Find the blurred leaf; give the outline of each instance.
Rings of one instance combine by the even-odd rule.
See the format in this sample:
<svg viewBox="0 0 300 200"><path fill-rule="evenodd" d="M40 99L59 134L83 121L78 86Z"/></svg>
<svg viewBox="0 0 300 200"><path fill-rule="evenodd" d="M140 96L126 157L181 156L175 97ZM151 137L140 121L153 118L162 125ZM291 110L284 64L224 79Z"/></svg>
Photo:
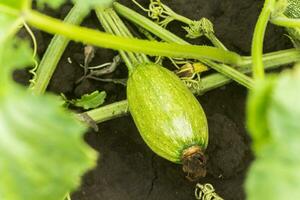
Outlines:
<svg viewBox="0 0 300 200"><path fill-rule="evenodd" d="M76 120L72 114L61 107L57 97L51 95L39 96L34 96L26 89L11 81L4 85L0 85L0 199L7 200L57 200L62 199L68 192L73 190L79 185L81 176L88 170L95 166L96 152L86 145L82 137L86 130L85 126ZM5 44L0 46L0 69L7 69L29 63L31 59L27 58L30 51L29 46L19 41L16 45L12 42L7 41ZM9 73L0 74L0 80L12 78Z"/></svg>
<svg viewBox="0 0 300 200"><path fill-rule="evenodd" d="M251 167L246 181L247 195L247 200L280 200L284 199L289 200L295 199L300 199L300 193L299 189L300 183L300 161L293 161L293 158L289 159L282 157L277 156L272 148L267 156L263 158L257 158Z"/></svg>
<svg viewBox="0 0 300 200"><path fill-rule="evenodd" d="M270 78L263 82L259 83L249 96L248 109L248 121L250 133L253 138L253 146L256 158L251 167L246 182L247 199L252 200L262 199L267 200L296 199L300 199L300 159L299 155L300 149L300 102L300 69L298 65L294 70L283 73L276 78Z"/></svg>
<svg viewBox="0 0 300 200"><path fill-rule="evenodd" d="M21 26L23 22L21 18L20 12L21 10L28 1L23 0L0 0L0 44L6 40L9 37L16 33Z"/></svg>
<svg viewBox="0 0 300 200"><path fill-rule="evenodd" d="M31 4L31 0L0 0L0 7L4 6L19 10L26 8Z"/></svg>
<svg viewBox="0 0 300 200"><path fill-rule="evenodd" d="M298 144L300 144L300 99L300 69L299 67L294 70L287 72L281 75L281 76L277 83L272 96L272 100L269 105L271 109L270 110L268 116L270 127L275 138L275 135L279 140L291 138L295 141L297 139Z"/></svg>
<svg viewBox="0 0 300 200"><path fill-rule="evenodd" d="M33 61L32 56L33 52L28 41L26 41L16 38L15 38L2 43L3 46L0 57L0 65L13 71L13 69L20 68L21 68L27 65L33 64ZM4 74L0 72L0 76L4 76ZM5 76L7 75L6 73Z"/></svg>
<svg viewBox="0 0 300 200"><path fill-rule="evenodd" d="M96 156L95 152L86 145L82 138L83 134L87 129L74 118L72 118L70 113L61 108L55 97L49 96L34 96L16 87L11 95L1 99L0 112L0 190L0 195L1 199L17 200L31 199L29 200L55 200L62 199L69 191L73 190L79 185L81 176L88 170L95 166L95 160Z"/></svg>
<svg viewBox="0 0 300 200"><path fill-rule="evenodd" d="M269 108L268 106L270 102L271 97L273 88L276 80L274 77L269 77L266 81L262 81L257 83L256 85L255 92L250 93L247 107L248 121L248 128L250 132L253 142L253 146L255 151L260 151L260 149L264 144L269 142L271 140L271 136L269 132L270 131L268 126L267 119L267 112Z"/></svg>
<svg viewBox="0 0 300 200"><path fill-rule="evenodd" d="M96 108L103 104L105 101L106 96L107 96L105 91L100 92L98 91L94 91L93 93L84 95L79 99L70 101L70 103L76 106L77 107L81 107L85 109L86 110Z"/></svg>
<svg viewBox="0 0 300 200"><path fill-rule="evenodd" d="M0 67L1 71L0 76L0 95L4 95L7 91L8 94L10 91L10 87L14 86L13 85L13 82L11 78L12 71L17 68L29 66L32 62L33 61L32 56L32 51L27 40L26 42L16 38L8 40L2 42L2 44L0 41Z"/></svg>

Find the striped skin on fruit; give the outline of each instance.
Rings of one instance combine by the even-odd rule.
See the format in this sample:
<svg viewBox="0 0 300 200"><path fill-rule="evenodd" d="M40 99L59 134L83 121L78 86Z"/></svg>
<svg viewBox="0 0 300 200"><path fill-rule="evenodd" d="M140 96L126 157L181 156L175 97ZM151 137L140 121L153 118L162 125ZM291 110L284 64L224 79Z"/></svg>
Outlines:
<svg viewBox="0 0 300 200"><path fill-rule="evenodd" d="M205 176L206 172L205 167L206 160L204 156L204 152L208 144L208 128L206 116L199 102L178 77L167 69L155 64L145 64L137 67L130 75L127 85L127 96L129 105L129 109L136 125L142 137L147 144L155 153L164 158L175 163L180 163L184 165L183 170L188 173L189 177L193 178Z"/></svg>

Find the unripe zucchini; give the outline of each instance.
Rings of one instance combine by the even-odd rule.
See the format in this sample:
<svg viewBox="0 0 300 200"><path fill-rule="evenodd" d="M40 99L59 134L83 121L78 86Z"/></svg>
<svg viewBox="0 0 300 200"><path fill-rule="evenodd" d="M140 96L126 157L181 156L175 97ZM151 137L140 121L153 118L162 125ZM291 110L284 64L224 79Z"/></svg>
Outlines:
<svg viewBox="0 0 300 200"><path fill-rule="evenodd" d="M183 171L187 172L189 177L194 178L205 176L206 172L205 167L206 161L204 153L208 143L208 128L206 116L199 102L178 77L167 69L155 64L139 65L130 75L127 84L127 95L130 112L139 131L142 137L147 144L155 153L164 158L175 163L183 163Z"/></svg>
<svg viewBox="0 0 300 200"><path fill-rule="evenodd" d="M295 19L299 19L300 17L300 0L288 0L288 4L286 9L284 13L287 17ZM293 41L296 47L299 48L300 46L300 29L298 28L287 28L287 30Z"/></svg>

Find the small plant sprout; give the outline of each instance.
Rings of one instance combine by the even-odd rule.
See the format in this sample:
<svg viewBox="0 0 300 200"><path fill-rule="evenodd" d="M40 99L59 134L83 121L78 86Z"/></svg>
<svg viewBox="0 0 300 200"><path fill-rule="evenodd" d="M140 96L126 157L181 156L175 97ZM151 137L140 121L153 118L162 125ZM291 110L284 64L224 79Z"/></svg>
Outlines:
<svg viewBox="0 0 300 200"><path fill-rule="evenodd" d="M80 99L76 99L68 100L64 94L61 94L62 97L65 102L65 107L67 107L70 105L83 108L85 110L93 109L98 107L102 105L105 101L106 96L107 96L106 92L102 91L103 92L95 91L90 94L86 94L81 97Z"/></svg>

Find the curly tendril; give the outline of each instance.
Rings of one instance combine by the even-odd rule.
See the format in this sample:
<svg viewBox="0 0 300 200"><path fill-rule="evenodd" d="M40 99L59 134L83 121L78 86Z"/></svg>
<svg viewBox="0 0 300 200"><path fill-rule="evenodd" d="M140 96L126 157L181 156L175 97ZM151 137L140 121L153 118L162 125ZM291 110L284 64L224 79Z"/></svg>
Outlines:
<svg viewBox="0 0 300 200"><path fill-rule="evenodd" d="M198 183L196 186L195 192L195 196L197 200L224 200L217 194L216 194L215 190L211 184L208 184L202 185Z"/></svg>
<svg viewBox="0 0 300 200"><path fill-rule="evenodd" d="M33 75L33 78L30 80L28 81L31 83L31 87L35 87L34 86L36 83L36 71L38 67L38 61L36 60L37 52L37 42L34 34L30 27L29 27L25 21L23 23L26 30L30 36L32 40L33 44L33 53L32 57L34 65L32 69L28 71L30 72L29 73Z"/></svg>

